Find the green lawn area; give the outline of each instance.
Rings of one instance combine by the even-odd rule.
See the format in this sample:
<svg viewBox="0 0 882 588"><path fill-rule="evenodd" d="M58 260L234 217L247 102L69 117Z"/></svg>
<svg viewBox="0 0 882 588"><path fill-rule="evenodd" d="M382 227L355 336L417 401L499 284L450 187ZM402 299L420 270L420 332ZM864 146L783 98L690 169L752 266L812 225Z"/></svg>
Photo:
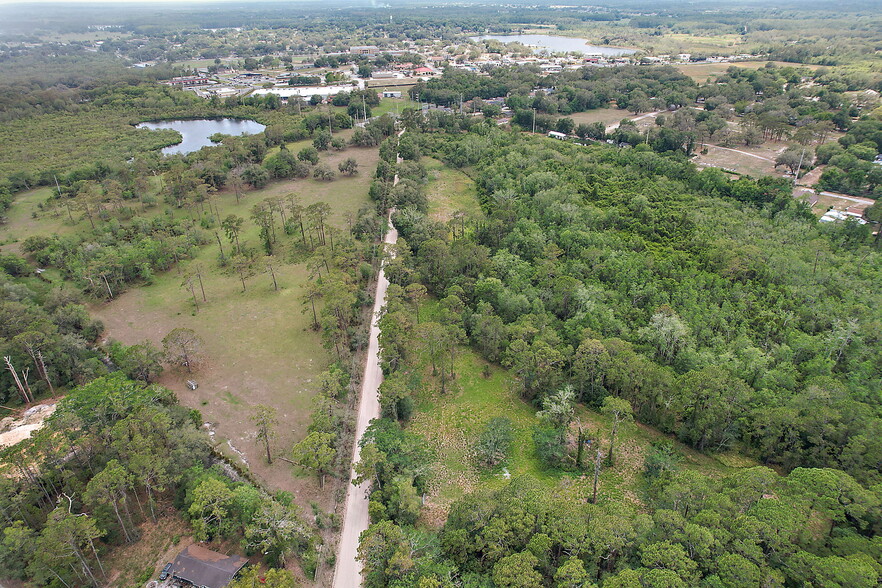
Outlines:
<svg viewBox="0 0 882 588"><path fill-rule="evenodd" d="M417 401L414 415L409 425L411 430L424 436L438 455L427 506L427 517L432 520L458 497L479 487L501 485L504 481L502 468L489 472L480 472L473 462L472 449L486 423L497 416L509 418L513 423L514 440L512 452L506 467L512 475L526 475L553 484L555 477L542 470L533 448L531 428L535 420L534 409L519 398L512 390L509 373L496 366L490 366L490 378L485 378L482 372L487 363L471 350L464 347L459 350L456 366L457 378L444 396L434 389L424 392Z"/></svg>
<svg viewBox="0 0 882 588"><path fill-rule="evenodd" d="M454 212L463 210L471 219L481 219L483 215L477 196L476 188L472 179L461 171L444 165L441 161L431 158L423 158L423 162L429 174L429 181L426 187L426 191L429 202L429 214L435 220L446 222L451 219Z"/></svg>

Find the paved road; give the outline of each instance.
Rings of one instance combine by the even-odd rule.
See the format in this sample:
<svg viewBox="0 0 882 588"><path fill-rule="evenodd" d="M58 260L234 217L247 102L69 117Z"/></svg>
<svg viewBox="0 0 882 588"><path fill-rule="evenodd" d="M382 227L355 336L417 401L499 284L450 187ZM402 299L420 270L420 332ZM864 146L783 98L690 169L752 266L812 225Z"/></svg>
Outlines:
<svg viewBox="0 0 882 588"><path fill-rule="evenodd" d="M367 492L370 486L369 481L358 486L348 485L343 525L338 548L333 586L337 588L354 588L362 585L361 576L362 564L356 559L360 535L369 525ZM371 420L380 417L378 389L383 380L383 375L380 367L378 341L379 330L378 319L380 310L384 303L387 288L389 284L381 267L377 280L367 359L360 395L352 462L353 466L360 458L360 448L358 444ZM394 244L397 240L397 230L391 225L391 211L389 228L384 240L385 244ZM350 475L354 477L354 467Z"/></svg>

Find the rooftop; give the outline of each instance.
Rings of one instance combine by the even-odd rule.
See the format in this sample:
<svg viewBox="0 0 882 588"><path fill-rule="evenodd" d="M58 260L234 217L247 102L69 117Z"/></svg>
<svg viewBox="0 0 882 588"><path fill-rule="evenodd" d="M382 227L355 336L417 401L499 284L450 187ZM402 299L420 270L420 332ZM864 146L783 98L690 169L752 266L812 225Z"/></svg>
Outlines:
<svg viewBox="0 0 882 588"><path fill-rule="evenodd" d="M191 544L180 553L175 560L172 567L172 577L185 581L195 586L211 588L222 588L228 584L236 574L247 562L246 558L236 555L228 556L195 544Z"/></svg>

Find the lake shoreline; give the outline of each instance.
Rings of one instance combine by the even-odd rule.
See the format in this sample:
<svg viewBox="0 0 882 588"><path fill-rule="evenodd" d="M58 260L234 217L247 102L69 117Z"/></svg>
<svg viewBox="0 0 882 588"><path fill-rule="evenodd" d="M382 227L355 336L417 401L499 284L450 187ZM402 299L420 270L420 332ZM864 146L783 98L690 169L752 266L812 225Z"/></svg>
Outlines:
<svg viewBox="0 0 882 588"><path fill-rule="evenodd" d="M500 34L489 33L480 35L469 36L470 41L478 41L492 39L505 44L514 42L518 42L533 49L534 53L582 53L586 55L601 55L605 57L622 57L636 54L640 49L606 45L592 45L589 40L582 37L574 37L534 33Z"/></svg>
<svg viewBox="0 0 882 588"><path fill-rule="evenodd" d="M216 144L209 139L216 134L235 136L259 134L265 130L266 126L252 119L230 116L210 118L201 117L195 118L178 117L171 119L152 121L145 121L135 125L135 127L151 130L169 129L178 132L181 136L181 140L175 144L162 148L160 152L166 155L185 155Z"/></svg>

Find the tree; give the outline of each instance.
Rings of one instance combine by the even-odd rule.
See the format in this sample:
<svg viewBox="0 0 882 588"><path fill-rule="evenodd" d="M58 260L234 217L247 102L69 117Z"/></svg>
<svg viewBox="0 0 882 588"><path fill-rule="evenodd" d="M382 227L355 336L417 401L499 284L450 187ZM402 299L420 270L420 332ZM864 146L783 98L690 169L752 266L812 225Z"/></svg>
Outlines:
<svg viewBox="0 0 882 588"><path fill-rule="evenodd" d="M614 450L616 438L619 427L622 423L627 423L633 421L633 415L631 405L626 399L608 396L604 400L601 409L601 413L612 419L612 427L610 435L610 446L608 454L608 459L610 464L614 465Z"/></svg>
<svg viewBox="0 0 882 588"><path fill-rule="evenodd" d="M362 562L364 583L365 588L383 588L392 584L396 581L402 581L404 586L409 584L405 581L415 568L411 545L401 528L388 519L369 526L367 530L362 533L358 549L358 559Z"/></svg>
<svg viewBox="0 0 882 588"><path fill-rule="evenodd" d="M566 430L569 426L574 416L574 410L573 403L575 399L575 393L572 386L567 385L553 393L547 395L542 401L543 410L537 413L538 418L564 434Z"/></svg>
<svg viewBox="0 0 882 588"><path fill-rule="evenodd" d="M194 527L194 537L201 541L210 539L219 529L226 519L233 499L233 492L224 481L213 477L206 477L192 490L192 501L187 509Z"/></svg>
<svg viewBox="0 0 882 588"><path fill-rule="evenodd" d="M796 174L800 167L805 168L809 167L814 158L814 155L811 149L790 147L778 155L775 159L775 169L783 165L789 170L791 174Z"/></svg>
<svg viewBox="0 0 882 588"><path fill-rule="evenodd" d="M276 414L276 409L265 405L257 405L251 415L251 419L257 429L256 438L263 443L266 453L268 463L272 465L272 459L270 447L270 440L275 437L275 427L277 423Z"/></svg>
<svg viewBox="0 0 882 588"><path fill-rule="evenodd" d="M322 131L317 133L313 141L313 147L318 151L327 151L329 148L331 143L332 137L330 133L326 131Z"/></svg>
<svg viewBox="0 0 882 588"><path fill-rule="evenodd" d="M131 485L131 476L116 459L108 461L107 466L90 480L87 486L85 496L86 501L93 505L107 505L111 506L127 543L133 542L136 538L134 526L128 506L128 490ZM126 515L124 519L120 506Z"/></svg>
<svg viewBox="0 0 882 588"><path fill-rule="evenodd" d="M236 255L231 258L231 265L240 278L244 293L246 290L246 284L245 279L252 275L253 268L251 259L244 255Z"/></svg>
<svg viewBox="0 0 882 588"><path fill-rule="evenodd" d="M562 565L557 570L554 575L555 584L555 588L595 588L595 585L590 581L590 577L584 566L583 562L577 557L571 557Z"/></svg>
<svg viewBox="0 0 882 588"><path fill-rule="evenodd" d="M314 470L319 478L321 488L323 488L325 476L332 471L332 466L336 458L337 452L334 446L335 435L331 433L313 432L293 447L293 461L298 465L306 469Z"/></svg>
<svg viewBox="0 0 882 588"><path fill-rule="evenodd" d="M338 165L338 168L340 172L350 176L358 173L358 163L354 158L350 157Z"/></svg>
<svg viewBox="0 0 882 588"><path fill-rule="evenodd" d="M239 235L242 229L244 218L231 214L222 221L221 226L231 243L235 242L239 254L241 255L242 251L239 239Z"/></svg>
<svg viewBox="0 0 882 588"><path fill-rule="evenodd" d="M425 299L428 293L426 288L422 284L416 283L411 283L405 289L405 293L409 301L413 304L416 323L419 324L420 320L419 313L421 301Z"/></svg>
<svg viewBox="0 0 882 588"><path fill-rule="evenodd" d="M228 588L253 588L256 586L263 588L298 588L300 585L290 570L282 569L273 569L263 570L257 566L248 566L246 569L239 573L236 577L228 586Z"/></svg>
<svg viewBox="0 0 882 588"><path fill-rule="evenodd" d="M37 538L37 533L18 519L4 528L0 537L0 577L12 578L22 580L27 577L26 570L28 562L34 557Z"/></svg>
<svg viewBox="0 0 882 588"><path fill-rule="evenodd" d="M676 399L676 405L681 415L682 421L679 433L679 438L700 450L712 448L718 451L728 448L738 437L738 421L748 403L752 393L750 388L744 381L733 377L725 370L715 366L710 366L697 370L690 371L681 378Z"/></svg>
<svg viewBox="0 0 882 588"><path fill-rule="evenodd" d="M84 513L76 514L72 512L72 499L64 494L65 498L59 500L59 506L50 513L37 541L36 558L34 564L46 566L56 578L61 578L61 573L65 573L68 568L73 569L80 581L97 587L106 583L98 580L93 569L93 558L104 578L104 571L93 540L100 538L104 533L100 531L91 517Z"/></svg>
<svg viewBox="0 0 882 588"><path fill-rule="evenodd" d="M655 347L657 355L660 359L668 363L672 362L690 343L690 329L673 311L668 312L658 312L653 315L648 326L639 330L640 335Z"/></svg>
<svg viewBox="0 0 882 588"><path fill-rule="evenodd" d="M174 365L184 365L187 369L188 373L192 373L192 364L197 363L201 355L204 342L200 336L192 329L180 327L172 330L162 341L164 353L167 363Z"/></svg>
<svg viewBox="0 0 882 588"><path fill-rule="evenodd" d="M313 176L314 178L326 181L331 181L336 178L336 174L328 165L320 164L315 166L313 170Z"/></svg>
<svg viewBox="0 0 882 588"><path fill-rule="evenodd" d="M357 486L368 481L375 481L378 488L382 488L382 484L378 474L378 468L382 466L386 461L386 455L378 449L376 443L371 442L363 445L360 450L358 462L354 466L354 470L356 475L351 482Z"/></svg>
<svg viewBox="0 0 882 588"><path fill-rule="evenodd" d="M319 155L318 150L314 147L308 146L301 149L298 153L297 158L301 161L310 163L314 165L318 164L319 160Z"/></svg>
<svg viewBox="0 0 882 588"><path fill-rule="evenodd" d="M538 562L537 557L528 551L524 551L500 559L494 566L492 575L494 584L502 588L539 588L543 587L542 577L535 568Z"/></svg>
<svg viewBox="0 0 882 588"><path fill-rule="evenodd" d="M513 439L511 419L503 417L495 417L490 420L481 434L475 448L479 462L488 467L493 467L507 459Z"/></svg>
<svg viewBox="0 0 882 588"><path fill-rule="evenodd" d="M285 505L275 500L263 500L261 504L246 527L245 532L245 538L249 547L266 555L273 564L281 567L286 565L291 555L302 552L310 543L311 535L309 527L301 516L300 508L294 504Z"/></svg>

